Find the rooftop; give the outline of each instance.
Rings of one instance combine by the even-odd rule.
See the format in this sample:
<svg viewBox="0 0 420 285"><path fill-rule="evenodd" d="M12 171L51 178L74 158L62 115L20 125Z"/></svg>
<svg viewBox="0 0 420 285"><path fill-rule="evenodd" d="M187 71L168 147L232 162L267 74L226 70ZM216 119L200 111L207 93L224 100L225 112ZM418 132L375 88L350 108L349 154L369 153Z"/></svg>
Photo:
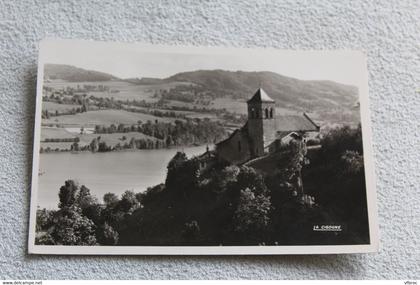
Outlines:
<svg viewBox="0 0 420 285"><path fill-rule="evenodd" d="M285 115L277 116L276 119L276 128L277 132L281 132L302 131L319 131L319 126L310 119L307 114L303 113L303 115Z"/></svg>
<svg viewBox="0 0 420 285"><path fill-rule="evenodd" d="M247 103L257 103L262 102L275 103L275 101L267 95L267 94L262 88L258 88L256 92L251 99L248 100Z"/></svg>

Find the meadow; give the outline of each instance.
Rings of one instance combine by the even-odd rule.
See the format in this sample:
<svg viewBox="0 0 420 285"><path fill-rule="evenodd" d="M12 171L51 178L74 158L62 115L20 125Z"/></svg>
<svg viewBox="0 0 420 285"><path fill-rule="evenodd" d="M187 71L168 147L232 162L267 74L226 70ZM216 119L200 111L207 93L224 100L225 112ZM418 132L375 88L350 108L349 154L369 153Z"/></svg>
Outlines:
<svg viewBox="0 0 420 285"><path fill-rule="evenodd" d="M136 124L140 121L145 122L150 121L154 122L157 120L160 122L172 122L176 120L175 118L163 117L158 117L151 115L147 114L130 112L122 110L97 110L93 111L89 111L84 113L80 113L72 115L66 115L48 118L41 121L43 125L77 126L84 127L94 127L95 125L128 124Z"/></svg>
<svg viewBox="0 0 420 285"><path fill-rule="evenodd" d="M155 91L162 90L168 90L176 86L181 85L189 84L191 83L179 82L175 82L163 83L155 85L139 85L125 81L121 80L109 81L87 82L69 82L61 80L55 80L51 82L45 82L44 85L46 87L50 87L57 90L61 89L70 88L74 88L86 86L102 86L109 87L109 92L91 91L85 92L88 96L92 95L96 97L109 98L113 97L120 100L144 100L147 102L154 102L158 100L154 97Z"/></svg>
<svg viewBox="0 0 420 285"><path fill-rule="evenodd" d="M60 150L70 150L73 142L49 142L48 139L62 139L79 138L79 148L90 144L93 139L100 137L100 141L105 143L110 146L114 146L118 144L123 145L127 142L128 144L133 137L135 140L142 139L149 139L155 141L156 138L138 132L116 133L104 134L84 133L82 134L68 131L66 128L48 127L42 127L41 132L41 147L44 149L49 148L53 150L59 149Z"/></svg>
<svg viewBox="0 0 420 285"><path fill-rule="evenodd" d="M81 107L81 105L71 104L61 104L53 102L49 102L47 101L42 103L42 109L43 111L47 110L51 113L56 113L54 112L58 111L58 113L70 112L72 109L76 109Z"/></svg>

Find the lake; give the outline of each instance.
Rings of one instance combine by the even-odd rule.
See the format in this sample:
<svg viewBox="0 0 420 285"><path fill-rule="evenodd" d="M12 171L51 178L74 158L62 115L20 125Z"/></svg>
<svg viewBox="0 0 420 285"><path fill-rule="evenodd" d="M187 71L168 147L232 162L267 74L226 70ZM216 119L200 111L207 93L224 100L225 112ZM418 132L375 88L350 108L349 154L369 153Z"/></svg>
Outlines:
<svg viewBox="0 0 420 285"><path fill-rule="evenodd" d="M195 155L203 154L206 150L206 146L204 146L155 150L147 150L112 152L102 153L92 153L88 152L76 153L65 152L59 153L44 153L40 154L39 178L38 197L37 205L41 208L54 209L58 207L58 196L59 190L66 180L71 179L76 180L80 185L84 185L101 201L104 194L110 192L120 195L127 190L131 190L135 192L143 192L149 187L156 185L165 181L167 169L166 168L169 161L177 152L183 150L189 158Z"/></svg>

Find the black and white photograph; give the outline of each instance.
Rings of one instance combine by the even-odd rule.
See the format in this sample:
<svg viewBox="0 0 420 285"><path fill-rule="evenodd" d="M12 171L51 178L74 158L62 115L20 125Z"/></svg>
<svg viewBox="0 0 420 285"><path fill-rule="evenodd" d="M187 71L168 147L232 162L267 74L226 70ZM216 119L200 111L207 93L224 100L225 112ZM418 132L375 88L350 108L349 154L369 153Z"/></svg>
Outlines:
<svg viewBox="0 0 420 285"><path fill-rule="evenodd" d="M369 116L366 59L363 52L346 50L307 51L150 45L69 40L45 40L40 44L32 183L31 210L29 233L29 254L198 254L314 254L368 252L377 251L378 243L375 188Z"/></svg>

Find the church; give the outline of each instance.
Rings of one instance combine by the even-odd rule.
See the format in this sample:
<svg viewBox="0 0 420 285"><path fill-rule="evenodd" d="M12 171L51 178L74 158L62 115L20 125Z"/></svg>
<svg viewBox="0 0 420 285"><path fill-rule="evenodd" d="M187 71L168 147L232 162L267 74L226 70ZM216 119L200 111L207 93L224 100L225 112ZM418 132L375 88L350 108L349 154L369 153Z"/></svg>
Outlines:
<svg viewBox="0 0 420 285"><path fill-rule="evenodd" d="M307 135L319 133L320 128L305 112L301 115L288 115L276 116L275 101L267 95L263 89L259 88L251 99L247 100L248 119L245 125L241 128L236 130L225 140L216 143L216 155L218 160L227 162L233 164L243 164L253 159L265 156L271 153L276 152L289 143L292 139L304 139Z"/></svg>

